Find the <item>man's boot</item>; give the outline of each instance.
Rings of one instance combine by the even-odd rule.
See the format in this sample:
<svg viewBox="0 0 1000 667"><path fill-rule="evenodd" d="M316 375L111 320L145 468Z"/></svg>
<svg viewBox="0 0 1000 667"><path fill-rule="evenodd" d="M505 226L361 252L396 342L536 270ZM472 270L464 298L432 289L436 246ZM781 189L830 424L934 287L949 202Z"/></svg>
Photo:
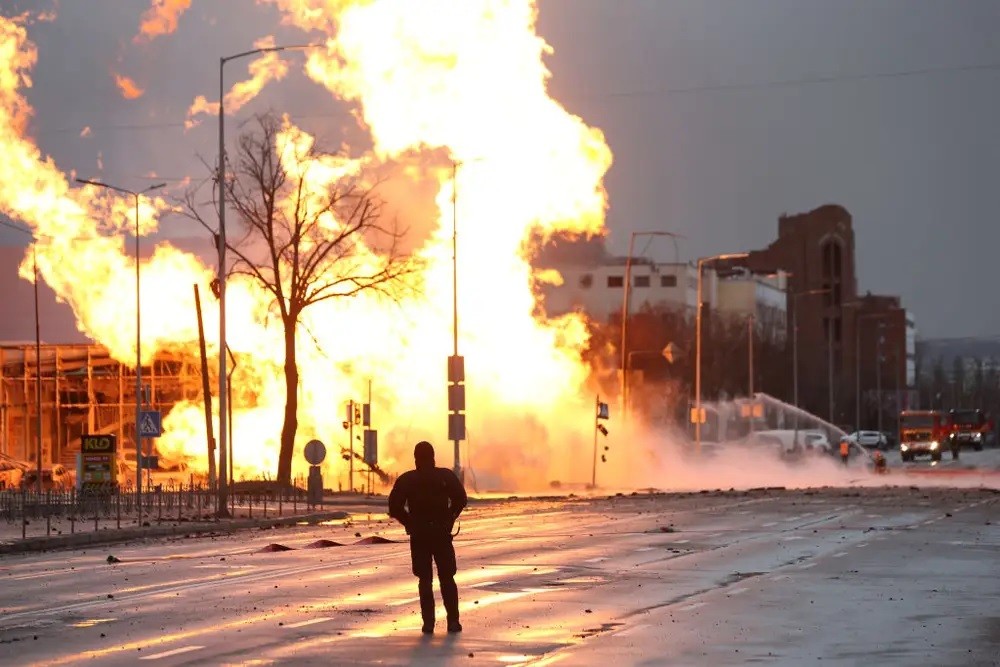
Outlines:
<svg viewBox="0 0 1000 667"><path fill-rule="evenodd" d="M423 623L421 631L426 634L430 634L434 632L435 618L435 603L432 586L432 578L428 577L418 579L418 589L420 601L421 614Z"/></svg>
<svg viewBox="0 0 1000 667"><path fill-rule="evenodd" d="M441 590L443 601L447 615L447 631L450 633L462 632L462 627L459 621L459 606L457 585L453 577L449 577L440 579Z"/></svg>

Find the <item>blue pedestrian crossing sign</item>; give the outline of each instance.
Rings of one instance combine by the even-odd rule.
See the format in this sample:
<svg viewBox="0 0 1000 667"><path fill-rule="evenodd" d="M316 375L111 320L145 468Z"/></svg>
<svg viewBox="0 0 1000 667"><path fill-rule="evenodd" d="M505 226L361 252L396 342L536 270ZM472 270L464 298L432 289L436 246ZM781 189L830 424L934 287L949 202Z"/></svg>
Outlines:
<svg viewBox="0 0 1000 667"><path fill-rule="evenodd" d="M139 418L139 436L153 438L162 436L161 412L155 411L141 411Z"/></svg>

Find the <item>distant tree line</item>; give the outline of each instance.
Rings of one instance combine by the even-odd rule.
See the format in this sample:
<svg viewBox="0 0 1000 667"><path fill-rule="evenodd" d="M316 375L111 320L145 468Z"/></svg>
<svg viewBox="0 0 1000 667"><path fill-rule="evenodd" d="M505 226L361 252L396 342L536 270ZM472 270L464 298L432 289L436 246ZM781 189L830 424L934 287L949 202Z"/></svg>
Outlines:
<svg viewBox="0 0 1000 667"><path fill-rule="evenodd" d="M973 408L983 409L996 418L1000 410L1000 365L997 360L974 357L956 356L947 361L942 355L931 359L918 350L917 361L917 381L921 407L929 409Z"/></svg>

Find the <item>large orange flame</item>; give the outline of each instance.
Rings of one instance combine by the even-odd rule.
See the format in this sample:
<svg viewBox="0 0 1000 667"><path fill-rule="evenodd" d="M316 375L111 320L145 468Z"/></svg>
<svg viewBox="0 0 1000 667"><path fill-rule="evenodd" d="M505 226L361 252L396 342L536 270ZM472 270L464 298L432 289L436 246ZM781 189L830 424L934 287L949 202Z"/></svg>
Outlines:
<svg viewBox="0 0 1000 667"><path fill-rule="evenodd" d="M457 220L459 351L467 357L469 441L462 446L482 485L533 488L552 480L589 480L594 398L585 388L588 372L579 355L587 340L586 324L577 315L547 322L535 319L530 239L560 231L593 235L602 231L606 201L602 180L612 158L602 136L548 96L543 58L549 47L536 33L534 0L268 0L279 7L290 24L326 35L326 48L310 52L306 73L338 97L356 103L373 140L374 154L355 159L329 158L289 177L304 180L305 191L319 191L343 177L383 163L405 164L397 178L436 181L429 233L412 241L427 264L416 295L394 304L374 294L316 304L305 311L298 340L301 373L298 447L315 436L336 449L347 444L342 405L349 399L365 401L372 381L374 426L380 431L381 464L393 470L409 466L413 442L426 438L438 444L439 465L452 463L446 436L445 358L452 353L452 215ZM88 188L70 189L65 178L22 133L29 109L19 91L36 57L22 27L0 20L0 209L32 226L39 235L39 262L45 279L75 310L81 329L126 362L134 358L133 261L122 239L97 234L94 220L108 220L114 229L131 229L130 202ZM229 345L237 356L233 444L237 475L275 471L284 394L281 332L268 296L253 284L233 278L228 293ZM143 306L143 356L170 346L197 349L191 295L185 284L208 285L212 271L164 243L141 267ZM195 465L204 465L204 417L199 404L178 405L164 421L168 432L157 444L164 453L191 455ZM300 154L314 139L287 121L278 148ZM153 230L160 203L142 199L142 229ZM327 459L326 472L342 480L347 464L337 455ZM205 328L213 332L219 314L209 312ZM305 463L297 452L296 473L304 472Z"/></svg>
<svg viewBox="0 0 1000 667"><path fill-rule="evenodd" d="M138 34L134 38L134 42L138 43L151 40L159 36L172 34L177 28L178 20L182 14L190 8L191 0L153 0L151 7L143 14Z"/></svg>

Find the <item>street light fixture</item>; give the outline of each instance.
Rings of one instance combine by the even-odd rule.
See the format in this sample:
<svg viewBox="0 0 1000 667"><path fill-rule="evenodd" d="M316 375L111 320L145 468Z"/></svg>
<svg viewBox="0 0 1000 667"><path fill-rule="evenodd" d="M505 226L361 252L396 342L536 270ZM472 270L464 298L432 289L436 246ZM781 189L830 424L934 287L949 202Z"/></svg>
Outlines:
<svg viewBox="0 0 1000 667"><path fill-rule="evenodd" d="M165 183L154 184L140 191L130 190L98 181L83 179L75 179L78 183L90 185L133 196L135 204L135 252L136 274L136 347L135 430L136 466L136 494L138 517L138 525L142 527L141 483L142 461L140 426L142 395L141 364L141 341L140 292L140 261L139 202L140 196L155 190L165 187Z"/></svg>
<svg viewBox="0 0 1000 667"><path fill-rule="evenodd" d="M322 45L316 44L305 44L256 48L229 56L219 57L219 109L218 113L219 135L219 152L217 174L219 206L218 259L219 306L220 310L219 327L219 456L218 476L219 480L217 514L225 517L228 513L228 494L227 481L228 477L227 442L228 437L226 416L228 409L226 359L227 342L226 337L226 273L225 176L224 100L225 96L224 67L227 62L259 54L289 50L313 48Z"/></svg>
<svg viewBox="0 0 1000 667"><path fill-rule="evenodd" d="M722 254L698 259L697 266L697 295L696 318L696 349L695 372L695 385L696 401L694 417L695 425L695 433L697 453L701 454L702 395L701 390L701 338L703 301L702 297L703 265L706 263L726 260L741 259L748 257L749 253L736 253Z"/></svg>
<svg viewBox="0 0 1000 667"><path fill-rule="evenodd" d="M678 263L679 256L676 239L684 237L674 233L665 231L641 231L631 233L624 278L624 291L622 311L622 334L620 350L622 375L621 376L621 395L623 420L627 412L628 401L627 397L628 383L627 385L629 354L627 348L627 330L630 306L631 270L635 239L640 236L664 236L669 237L673 240L675 252L675 263Z"/></svg>

